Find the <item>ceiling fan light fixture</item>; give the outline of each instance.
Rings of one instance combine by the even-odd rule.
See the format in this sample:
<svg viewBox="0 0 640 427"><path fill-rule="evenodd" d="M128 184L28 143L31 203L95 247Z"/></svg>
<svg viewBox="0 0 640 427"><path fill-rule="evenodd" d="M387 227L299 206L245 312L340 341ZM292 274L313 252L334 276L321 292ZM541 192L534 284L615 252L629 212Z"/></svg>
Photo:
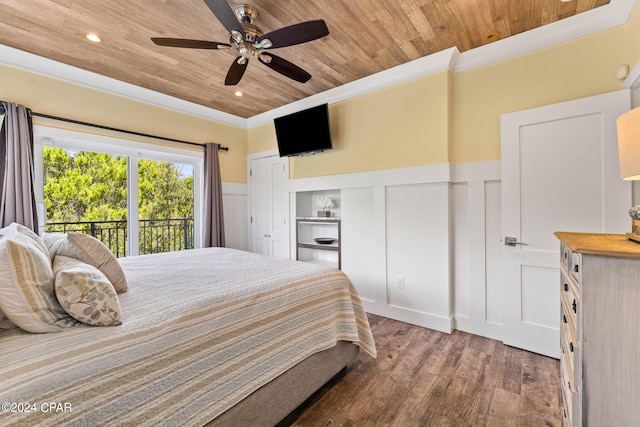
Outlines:
<svg viewBox="0 0 640 427"><path fill-rule="evenodd" d="M272 47L273 45L273 43L268 39L264 39L255 45L259 49L268 49Z"/></svg>
<svg viewBox="0 0 640 427"><path fill-rule="evenodd" d="M271 63L272 59L272 57L268 55L261 54L260 53L259 58L263 63L267 64Z"/></svg>
<svg viewBox="0 0 640 427"><path fill-rule="evenodd" d="M235 7L235 14L241 23L247 23L252 24L255 20L258 15L257 9L251 6L245 4L241 4Z"/></svg>
<svg viewBox="0 0 640 427"><path fill-rule="evenodd" d="M237 30L233 30L230 32L231 36L231 41L236 44L238 44L243 43L244 39L243 35L238 31Z"/></svg>
<svg viewBox="0 0 640 427"><path fill-rule="evenodd" d="M274 54L267 54L262 51L271 48L279 48L296 45L312 41L328 35L329 31L325 21L321 19L303 22L273 30L265 35L262 30L253 23L258 14L256 8L243 4L237 6L234 12L226 0L205 0L206 4L218 20L228 30L230 44L212 41L200 40L152 37L152 42L161 46L201 49L236 50L239 54L231 64L224 81L225 86L237 85L242 78L250 60L256 58L271 69L297 82L305 83L312 77L308 72L296 65Z"/></svg>

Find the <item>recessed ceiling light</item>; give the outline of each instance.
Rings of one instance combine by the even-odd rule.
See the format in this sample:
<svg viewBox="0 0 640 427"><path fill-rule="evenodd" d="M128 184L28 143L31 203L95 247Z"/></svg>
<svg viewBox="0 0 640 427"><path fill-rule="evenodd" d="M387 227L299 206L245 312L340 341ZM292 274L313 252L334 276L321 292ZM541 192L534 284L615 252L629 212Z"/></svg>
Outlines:
<svg viewBox="0 0 640 427"><path fill-rule="evenodd" d="M239 91L237 91L233 94L238 97L242 97L243 96L243 92L242 92L238 90Z"/></svg>
<svg viewBox="0 0 640 427"><path fill-rule="evenodd" d="M482 39L483 43L489 43L498 40L500 36L500 33L497 31L491 31L483 36Z"/></svg>
<svg viewBox="0 0 640 427"><path fill-rule="evenodd" d="M86 38L91 41L95 43L97 43L101 42L101 38L97 35L93 33L88 33L87 35L86 33Z"/></svg>

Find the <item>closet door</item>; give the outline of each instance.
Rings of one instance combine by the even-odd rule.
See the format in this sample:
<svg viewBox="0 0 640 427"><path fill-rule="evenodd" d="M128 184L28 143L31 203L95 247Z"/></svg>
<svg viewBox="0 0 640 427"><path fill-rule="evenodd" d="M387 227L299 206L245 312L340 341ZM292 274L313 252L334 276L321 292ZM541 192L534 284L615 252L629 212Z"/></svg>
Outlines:
<svg viewBox="0 0 640 427"><path fill-rule="evenodd" d="M503 265L504 309L503 319L504 343L538 353L558 358L560 305L558 286L560 274L559 265L559 246L553 232L560 231L603 233L623 233L630 230L630 220L627 213L632 204L630 183L619 178L615 119L630 108L630 93L626 90L508 114L502 116L502 217L503 245Z"/></svg>
<svg viewBox="0 0 640 427"><path fill-rule="evenodd" d="M251 250L258 253L279 258L290 258L289 229L288 158L281 158L277 156L266 157L250 160L250 172Z"/></svg>

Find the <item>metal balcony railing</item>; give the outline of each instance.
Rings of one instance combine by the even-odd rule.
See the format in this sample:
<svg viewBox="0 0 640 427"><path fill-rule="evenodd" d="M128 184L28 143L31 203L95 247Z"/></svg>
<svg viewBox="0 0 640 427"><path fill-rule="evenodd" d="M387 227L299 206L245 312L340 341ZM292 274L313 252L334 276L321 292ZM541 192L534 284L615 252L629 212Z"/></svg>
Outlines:
<svg viewBox="0 0 640 427"><path fill-rule="evenodd" d="M171 219L157 219L139 220L139 254L147 254L190 249L194 248L194 224L192 218L173 218ZM124 257L128 255L127 220L115 220L111 221L58 222L50 222L45 225L45 232L58 232L62 233L77 232L88 234L103 242L117 257Z"/></svg>

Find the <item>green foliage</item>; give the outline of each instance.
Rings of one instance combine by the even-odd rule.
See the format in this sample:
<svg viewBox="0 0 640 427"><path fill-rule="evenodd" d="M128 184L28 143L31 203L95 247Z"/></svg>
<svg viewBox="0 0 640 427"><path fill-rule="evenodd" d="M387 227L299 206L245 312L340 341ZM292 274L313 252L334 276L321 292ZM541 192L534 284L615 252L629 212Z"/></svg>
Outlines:
<svg viewBox="0 0 640 427"><path fill-rule="evenodd" d="M48 222L67 222L127 220L127 157L91 152L78 152L52 147L44 147L44 169L45 173L44 192ZM193 216L193 177L183 175L180 164L143 159L139 159L139 219L189 218Z"/></svg>

